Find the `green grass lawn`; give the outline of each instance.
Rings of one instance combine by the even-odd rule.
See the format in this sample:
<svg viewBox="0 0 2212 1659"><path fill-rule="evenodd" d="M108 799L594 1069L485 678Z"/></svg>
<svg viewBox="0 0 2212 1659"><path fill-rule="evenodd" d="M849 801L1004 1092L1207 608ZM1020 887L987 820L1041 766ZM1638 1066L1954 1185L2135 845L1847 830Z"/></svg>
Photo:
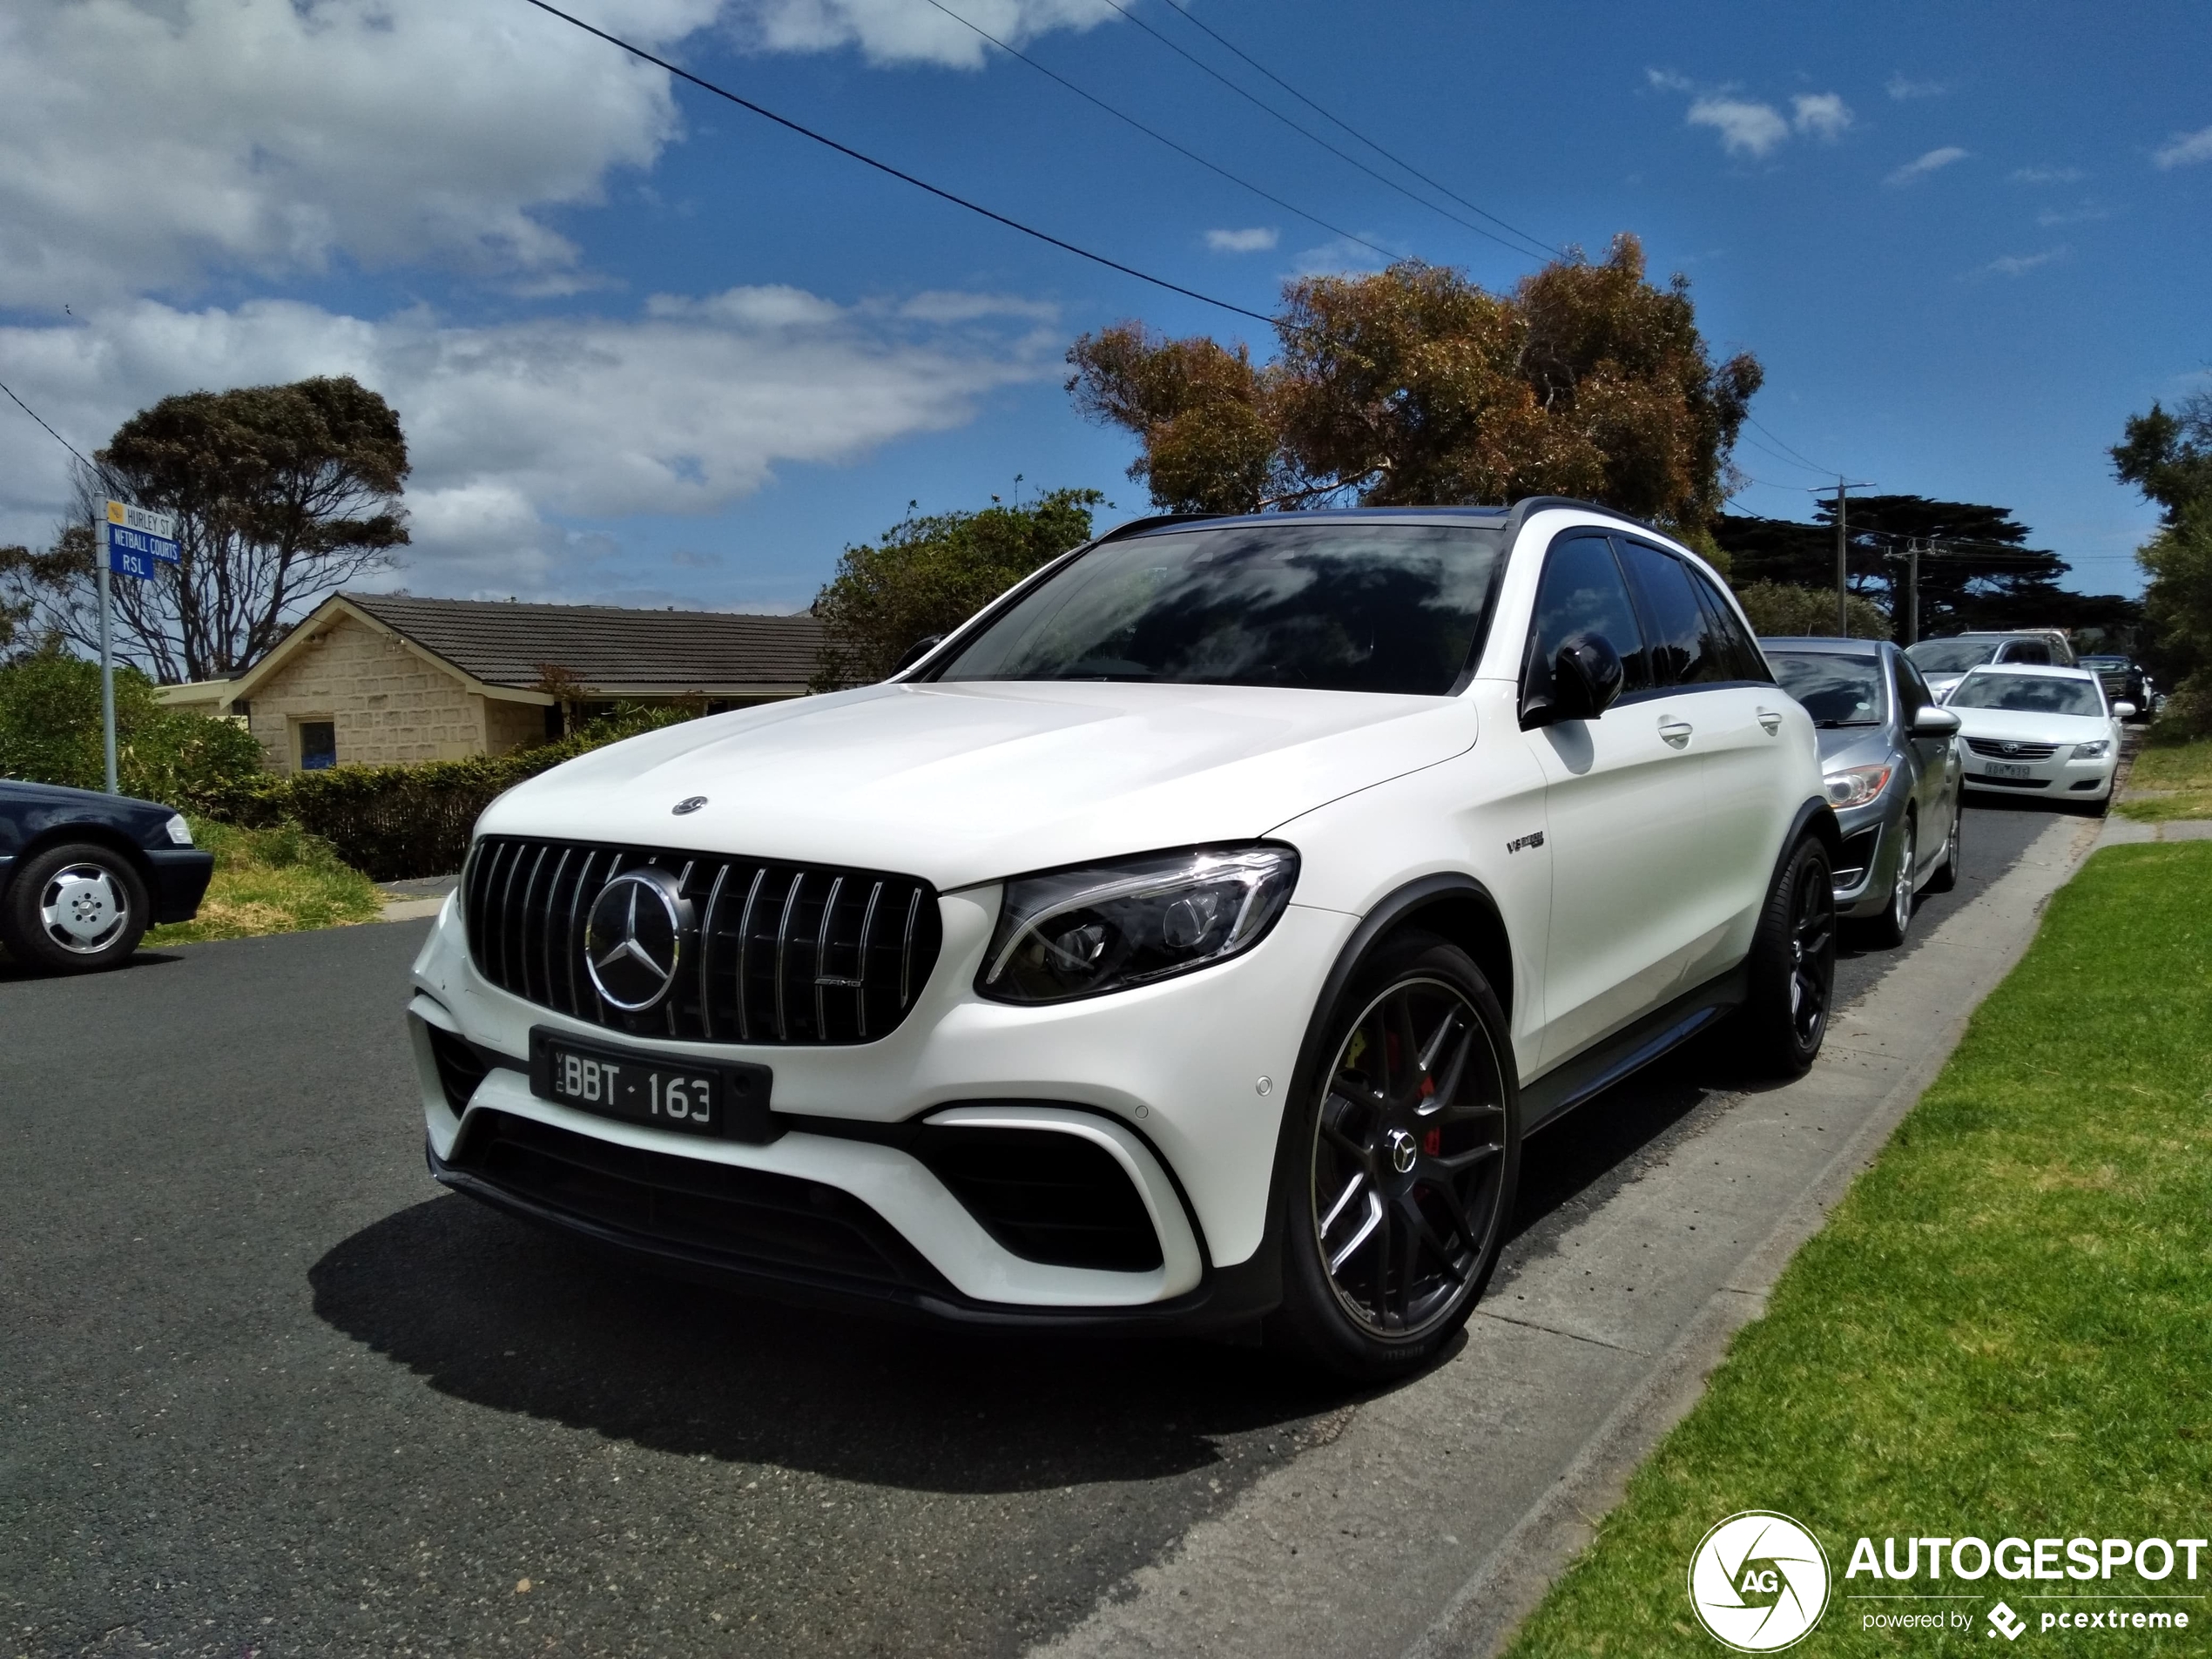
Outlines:
<svg viewBox="0 0 2212 1659"><path fill-rule="evenodd" d="M2000 1597L2031 1619L2068 1604L2025 1597L2085 1590L2212 1592L2212 1550L2194 1582L2142 1583L2123 1571L2107 1584L2000 1580L1886 1586L1844 1577L1855 1540L1910 1536L2201 1538L2212 1532L2212 843L2107 848L2057 894L2031 954L1976 1015L1962 1046L1878 1159L1782 1276L1764 1318L1740 1332L1702 1401L1633 1478L1625 1500L1511 1643L1512 1657L1722 1654L1691 1616L1684 1577L1706 1529L1742 1509L1776 1509L1804 1522L1824 1543L1835 1576L1828 1612L1796 1653L1998 1652L1983 1615ZM2121 1603L2189 1612L2187 1632L2030 1631L2020 1649L2212 1652L2212 1601ZM1967 1631L1880 1633L1862 1628L1867 1609L1919 1607L1969 1610ZM1904 1588L1976 1594L1949 1604L1851 1601L1853 1594Z"/></svg>
<svg viewBox="0 0 2212 1659"><path fill-rule="evenodd" d="M154 927L145 937L150 947L331 927L373 921L381 913L382 895L370 878L341 861L327 843L290 824L266 830L245 829L197 818L191 819L196 846L214 853L217 866L195 921Z"/></svg>
<svg viewBox="0 0 2212 1659"><path fill-rule="evenodd" d="M2128 783L2128 795L2138 790L2161 792L2145 799L2123 797L2115 808L2125 816L2145 821L2212 818L2212 738L2182 744L2157 744L2147 746L2136 756Z"/></svg>

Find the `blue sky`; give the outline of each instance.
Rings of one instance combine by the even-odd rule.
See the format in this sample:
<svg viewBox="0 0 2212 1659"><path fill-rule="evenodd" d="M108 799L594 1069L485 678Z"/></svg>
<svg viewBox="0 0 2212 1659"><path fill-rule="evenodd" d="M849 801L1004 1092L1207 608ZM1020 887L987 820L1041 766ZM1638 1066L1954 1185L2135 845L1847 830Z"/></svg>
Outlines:
<svg viewBox="0 0 2212 1659"><path fill-rule="evenodd" d="M1084 425L1068 405L1061 356L1075 334L1121 318L1269 343L1258 326L1100 269L957 211L644 67L516 0L26 0L0 19L0 376L84 448L140 405L185 388L353 372L393 398L414 442L415 545L388 581L420 591L772 610L804 605L850 541L872 537L914 501L931 511L1062 483L1099 487L1129 516L1145 509L1125 435ZM1825 468L1897 490L2011 505L2090 590L2135 590L2131 550L2153 521L2103 456L2127 414L2206 384L2212 240L2212 13L2201 7L1349 5L1190 0L1192 12L1335 115L1491 212L1556 246L1638 233L1656 273L1686 273L1716 354L1750 348L1769 371L1739 461L1744 510L1804 518ZM575 10L779 111L988 206L1186 286L1264 313L1291 273L1371 268L1380 259L1192 165L991 48L928 0L571 0ZM1325 153L1096 0L943 0L1070 80L1323 221L1505 287L1532 264ZM10 406L0 405L0 539L43 541L63 503L65 456ZM1418 194L1431 194L1224 51L1161 0L1124 0L1138 19Z"/></svg>

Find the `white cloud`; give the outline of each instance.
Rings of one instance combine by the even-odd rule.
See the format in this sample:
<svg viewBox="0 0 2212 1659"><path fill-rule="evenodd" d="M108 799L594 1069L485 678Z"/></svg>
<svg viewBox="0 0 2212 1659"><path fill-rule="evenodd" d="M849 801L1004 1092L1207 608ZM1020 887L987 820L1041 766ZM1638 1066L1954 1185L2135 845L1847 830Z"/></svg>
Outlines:
<svg viewBox="0 0 2212 1659"><path fill-rule="evenodd" d="M1958 146L1943 146L1930 151L1896 169L1885 178L1885 183L1892 186L1907 185L1967 158L1970 152Z"/></svg>
<svg viewBox="0 0 2212 1659"><path fill-rule="evenodd" d="M2040 185L2077 182L2088 176L2083 169L2073 166L2060 167L2035 166L2016 169L2007 176L2012 182L2032 185Z"/></svg>
<svg viewBox="0 0 2212 1659"><path fill-rule="evenodd" d="M529 8L415 0L17 0L0 10L0 306L85 308L127 293L191 283L212 268L266 276L319 270L341 255L375 266L433 258L471 269L558 277L573 270L577 251L532 210L599 199L610 168L648 165L678 128L665 76ZM664 45L711 22L721 0L599 0L595 18L648 44Z"/></svg>
<svg viewBox="0 0 2212 1659"><path fill-rule="evenodd" d="M2174 134L2166 145L2152 153L2153 164L2162 170L2212 160L2212 125L2192 132Z"/></svg>
<svg viewBox="0 0 2212 1659"><path fill-rule="evenodd" d="M2027 255L2006 255L1993 260L1985 268L1986 272L2001 275L2017 277L2066 256L2070 251L2069 247L2063 246Z"/></svg>
<svg viewBox="0 0 2212 1659"><path fill-rule="evenodd" d="M870 62L879 64L926 63L965 69L981 68L989 49L975 30L921 0L742 0L737 10L741 35L757 50L816 53L856 46ZM958 0L953 10L981 29L1014 46L1055 29L1088 30L1118 15L1103 0Z"/></svg>
<svg viewBox="0 0 2212 1659"><path fill-rule="evenodd" d="M1208 247L1217 253L1244 253L1272 250L1278 244L1279 232L1273 227L1254 227L1240 229L1211 229L1205 233Z"/></svg>
<svg viewBox="0 0 2212 1659"><path fill-rule="evenodd" d="M923 304L878 301L841 307L796 289L764 287L697 298L658 296L635 319L573 317L484 326L454 325L421 310L374 322L284 300L189 312L145 300L98 314L83 327L0 328L0 353L17 391L82 448L91 448L134 409L179 389L279 381L312 374L349 374L382 392L401 414L415 468L406 496L415 534L401 580L421 591L544 592L609 547L604 536L565 530L555 519L717 512L762 487L780 463L849 463L888 442L966 422L981 395L1055 370L1059 332L1042 326L1035 302L976 295L961 317L941 294ZM65 455L21 417L0 425L0 541L44 541L64 500Z"/></svg>
<svg viewBox="0 0 2212 1659"><path fill-rule="evenodd" d="M1814 95L1798 95L1793 98L1793 125L1799 133L1808 134L1832 143L1853 123L1853 113L1839 95L1831 92Z"/></svg>
<svg viewBox="0 0 2212 1659"><path fill-rule="evenodd" d="M1647 82L1656 90L1694 95L1686 117L1688 125L1709 127L1718 133L1725 153L1763 159L1795 134L1834 143L1852 124L1855 116L1840 95L1831 92L1797 95L1791 100L1791 114L1786 117L1773 104L1739 96L1727 87L1702 91L1689 78L1671 71L1646 69Z"/></svg>
<svg viewBox="0 0 2212 1659"><path fill-rule="evenodd" d="M1914 79L1896 72L1885 84L1885 91L1892 100L1905 101L1939 97L1949 90L1946 83L1932 79Z"/></svg>
<svg viewBox="0 0 2212 1659"><path fill-rule="evenodd" d="M2072 224L2095 222L2112 217L2112 210L2086 199L2073 209L2048 209L2038 213L2036 221L2039 226L2047 228Z"/></svg>
<svg viewBox="0 0 2212 1659"><path fill-rule="evenodd" d="M1729 153L1763 158L1789 137L1789 123L1770 105L1723 96L1709 96L1697 98L1690 106L1687 118L1688 125L1711 127L1719 132L1723 149Z"/></svg>

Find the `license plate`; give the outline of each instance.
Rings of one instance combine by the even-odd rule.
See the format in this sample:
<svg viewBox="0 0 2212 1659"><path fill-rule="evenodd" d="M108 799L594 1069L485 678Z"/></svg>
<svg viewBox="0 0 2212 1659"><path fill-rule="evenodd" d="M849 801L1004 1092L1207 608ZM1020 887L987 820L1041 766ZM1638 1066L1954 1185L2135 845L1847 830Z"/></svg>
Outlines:
<svg viewBox="0 0 2212 1659"><path fill-rule="evenodd" d="M2016 779L2026 779L2031 776L2031 768L2025 765L1994 763L1986 763L1984 767L1984 776Z"/></svg>
<svg viewBox="0 0 2212 1659"><path fill-rule="evenodd" d="M776 1139L768 1109L772 1075L766 1068L751 1065L688 1063L666 1057L578 1043L541 1028L532 1033L530 1078L533 1095L582 1111L682 1133L754 1141Z"/></svg>

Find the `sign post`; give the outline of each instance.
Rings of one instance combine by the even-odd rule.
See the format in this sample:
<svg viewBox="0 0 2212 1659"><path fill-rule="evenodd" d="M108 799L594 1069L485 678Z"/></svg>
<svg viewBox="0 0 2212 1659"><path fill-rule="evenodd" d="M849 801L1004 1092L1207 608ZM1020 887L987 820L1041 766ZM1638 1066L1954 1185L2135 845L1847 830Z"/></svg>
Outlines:
<svg viewBox="0 0 2212 1659"><path fill-rule="evenodd" d="M154 579L156 562L175 564L180 560L174 515L147 510L110 498L104 502L104 517L95 523L95 571L98 601L102 679L102 713L105 790L111 795L119 793L113 682L111 575L125 575L145 582Z"/></svg>

